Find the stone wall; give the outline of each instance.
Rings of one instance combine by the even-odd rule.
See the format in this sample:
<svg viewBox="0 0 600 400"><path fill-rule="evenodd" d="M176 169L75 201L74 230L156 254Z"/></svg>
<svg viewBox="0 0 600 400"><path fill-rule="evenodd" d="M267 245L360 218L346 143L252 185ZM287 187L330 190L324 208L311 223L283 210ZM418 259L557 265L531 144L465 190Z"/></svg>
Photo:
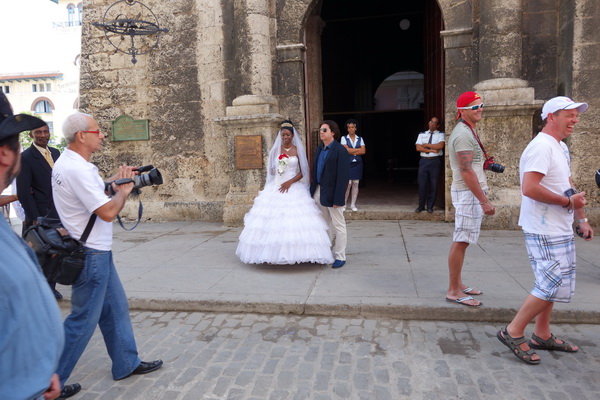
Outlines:
<svg viewBox="0 0 600 400"><path fill-rule="evenodd" d="M152 164L161 170L164 178L164 185L143 189L144 217L153 220L197 219L222 220L222 202L229 187L229 167L226 140L223 130L213 124L210 118L223 115L226 101L226 72L228 56L233 59L233 51L228 51L224 12L219 3L208 1L178 0L169 2L155 1L143 1L156 14L161 26L169 28L169 33L161 35L159 46L148 54L139 56L136 64L131 64L131 56L116 52L100 30L91 26L91 22L101 21L105 11L112 1L102 1L86 4L83 29L81 71L81 108L95 116L104 132L110 132L110 122L124 113L135 119L148 119L150 123L150 140L115 142L108 139L104 150L92 159L107 176L121 163L136 165ZM122 214L135 217L137 205L131 202Z"/></svg>
<svg viewBox="0 0 600 400"><path fill-rule="evenodd" d="M600 2L591 0L587 1L576 1L573 12L572 73L572 90L569 94L577 101L584 101L589 103L589 110L580 116L580 121L575 129L575 133L568 141L571 150L573 179L578 189L586 191L587 197L591 202L587 212L595 227L600 227L600 192L595 182L595 172L600 166L600 65L598 61L600 57Z"/></svg>
<svg viewBox="0 0 600 400"><path fill-rule="evenodd" d="M164 185L144 189L145 217L156 220L199 219L238 223L264 179L264 170L239 171L235 169L234 137L247 134L262 135L265 159L281 118L290 118L296 123L304 142L322 118L322 98L320 76L320 22L318 0L175 0L169 1L143 0L169 32L161 36L159 46L148 54L138 56L137 64L132 64L130 56L116 52L100 30L90 25L100 20L114 0L96 0L85 5L81 66L81 107L94 115L105 132L110 132L110 122L122 114L150 121L150 141L107 142L106 148L93 158L105 174L113 172L119 163L152 164L162 171L165 181ZM445 116L447 132L451 132L455 111L455 100L460 93L479 87L489 98L480 131L484 141L499 162L507 166L507 173L490 177L493 197L500 208L498 217L486 219L486 226L515 228L518 215L518 158L525 144L539 128L540 101L562 94L590 103L590 111L584 114L569 143L573 156L574 181L589 193L592 203L590 214L596 218L595 210L600 204L600 198L592 175L600 165L597 108L600 104L597 60L600 55L600 4L594 0L438 0L444 21L443 39L445 54ZM454 217L448 190L451 183L450 168L446 168L446 219ZM135 216L137 206L132 202L124 212L131 217Z"/></svg>

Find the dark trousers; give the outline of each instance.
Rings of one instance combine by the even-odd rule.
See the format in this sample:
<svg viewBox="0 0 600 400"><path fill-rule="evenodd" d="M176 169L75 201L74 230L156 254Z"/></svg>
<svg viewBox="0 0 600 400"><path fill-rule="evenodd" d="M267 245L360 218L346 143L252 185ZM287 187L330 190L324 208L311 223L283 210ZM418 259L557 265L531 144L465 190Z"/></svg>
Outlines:
<svg viewBox="0 0 600 400"><path fill-rule="evenodd" d="M418 176L418 183L419 205L420 208L424 208L427 203L427 209L433 209L436 197L438 177L441 169L441 164L443 157L438 156L429 158L421 157L419 165Z"/></svg>

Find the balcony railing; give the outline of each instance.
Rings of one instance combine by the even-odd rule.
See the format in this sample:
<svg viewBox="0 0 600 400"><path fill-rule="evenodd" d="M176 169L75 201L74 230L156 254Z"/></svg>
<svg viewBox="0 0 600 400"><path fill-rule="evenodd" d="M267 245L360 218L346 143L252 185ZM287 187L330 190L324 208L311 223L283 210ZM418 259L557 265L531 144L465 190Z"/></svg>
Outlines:
<svg viewBox="0 0 600 400"><path fill-rule="evenodd" d="M56 28L64 28L81 26L83 24L79 21L74 21L68 22L70 21L66 21L64 22L53 22L53 27Z"/></svg>

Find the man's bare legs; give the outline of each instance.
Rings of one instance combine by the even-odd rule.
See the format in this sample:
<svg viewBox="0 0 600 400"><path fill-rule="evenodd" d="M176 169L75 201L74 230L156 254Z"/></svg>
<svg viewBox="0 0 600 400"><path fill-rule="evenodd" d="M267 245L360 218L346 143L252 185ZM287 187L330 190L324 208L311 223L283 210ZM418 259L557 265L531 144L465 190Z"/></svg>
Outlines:
<svg viewBox="0 0 600 400"><path fill-rule="evenodd" d="M524 332L527 324L535 318L534 334L542 339L546 340L551 337L550 318L554 303L552 302L540 299L530 294L526 299L516 315L507 327L507 331L510 336L514 338L518 338L524 336ZM531 348L526 342L519 346L523 351L527 351ZM557 338L556 343L563 343L563 341ZM578 349L578 346L571 345L574 350ZM540 358L532 357L533 360Z"/></svg>
<svg viewBox="0 0 600 400"><path fill-rule="evenodd" d="M454 300L465 297L465 293L461 291L468 287L463 284L461 274L465 256L466 250L469 245L467 242L453 242L448 256L449 278L449 285L447 293L447 299ZM467 300L463 303L465 304L476 306L480 305L480 301L474 300Z"/></svg>

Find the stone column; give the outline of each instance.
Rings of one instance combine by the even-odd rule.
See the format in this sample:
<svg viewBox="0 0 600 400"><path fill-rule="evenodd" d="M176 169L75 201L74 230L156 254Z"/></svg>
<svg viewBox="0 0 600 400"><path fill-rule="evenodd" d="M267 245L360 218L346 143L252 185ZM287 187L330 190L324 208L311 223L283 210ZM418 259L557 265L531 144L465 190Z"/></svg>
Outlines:
<svg viewBox="0 0 600 400"><path fill-rule="evenodd" d="M278 101L273 95L273 63L275 48L272 38L276 29L275 24L273 3L269 0L234 0L234 16L233 27L236 68L234 80L236 84L235 90L239 95L226 110L225 117L214 118L215 122L225 127L227 139L227 150L230 172L230 187L225 199L223 214L224 224L230 226L240 225L246 212L250 209L254 199L264 183L268 152L272 145L280 122L284 119L279 113ZM236 165L236 152L243 149L236 149L236 138L241 136L260 136L262 140L262 168L238 169Z"/></svg>
<svg viewBox="0 0 600 400"><path fill-rule="evenodd" d="M519 161L523 150L532 139L534 134L533 122L534 112L542 106L543 100L535 100L534 88L528 87L528 82L520 79L508 78L500 78L481 82L475 85L475 89L482 98L485 105L482 121L477 124L477 131L488 155L494 157L494 161L505 166L504 173L486 172L489 188L488 197L496 208L496 214L492 217L485 217L482 226L497 229L518 229L518 218L520 210L521 196L519 173Z"/></svg>
<svg viewBox="0 0 600 400"><path fill-rule="evenodd" d="M479 81L497 78L513 78L521 76L522 64L522 30L521 26L522 16L522 0L480 0L479 48Z"/></svg>
<svg viewBox="0 0 600 400"><path fill-rule="evenodd" d="M271 39L273 35L275 20L271 17L273 14L269 0L235 0L234 7L234 30L236 46L236 55L239 63L238 68L242 77L240 81L244 86L240 89L247 94L272 95L272 64L274 49L274 44Z"/></svg>
<svg viewBox="0 0 600 400"><path fill-rule="evenodd" d="M236 98L231 106L226 108L226 116L214 119L215 122L225 127L227 134L227 150L230 172L230 187L225 199L223 210L223 223L228 226L238 226L242 224L244 215L249 211L254 199L264 184L268 153L274 142L278 129L278 125L284 118L278 112L278 104L276 99L271 96L246 95ZM237 169L236 164L236 136L253 136L258 135L262 137L262 151L263 167L254 169Z"/></svg>
<svg viewBox="0 0 600 400"><path fill-rule="evenodd" d="M306 47L301 43L286 45L278 45L276 48L277 64L275 72L275 92L279 100L281 113L292 120L301 134L304 133L305 107L304 65Z"/></svg>
<svg viewBox="0 0 600 400"><path fill-rule="evenodd" d="M445 79L446 83L445 88L445 107L446 134L450 134L454 126L453 122L456 114L456 110L455 106L457 97L463 92L472 87L472 82L477 80L474 77L475 73L473 67L475 64L473 54L473 32L472 28L455 28L457 29L447 30L441 32L445 53ZM454 219L454 212L452 205L450 190L450 186L452 181L452 170L450 166L448 157L446 154L445 159L446 164L445 169L445 218L448 222Z"/></svg>

